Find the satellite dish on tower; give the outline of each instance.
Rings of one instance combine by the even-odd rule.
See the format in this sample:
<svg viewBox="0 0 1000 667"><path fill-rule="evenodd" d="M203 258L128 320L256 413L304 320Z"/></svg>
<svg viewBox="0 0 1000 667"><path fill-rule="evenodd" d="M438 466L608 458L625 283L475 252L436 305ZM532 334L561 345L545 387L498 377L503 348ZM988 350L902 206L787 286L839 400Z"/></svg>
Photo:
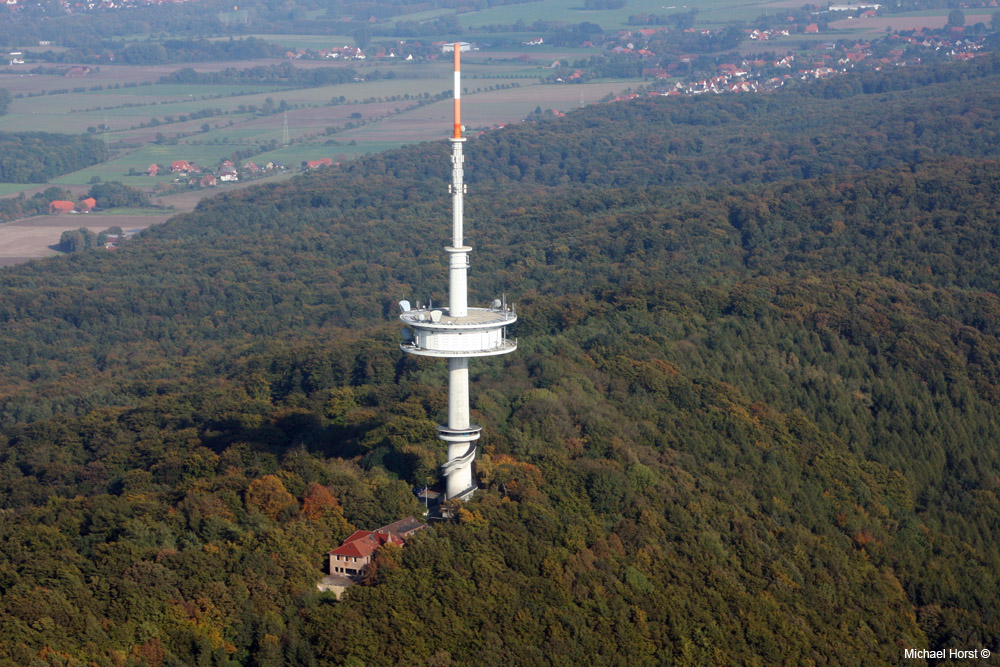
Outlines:
<svg viewBox="0 0 1000 667"><path fill-rule="evenodd" d="M436 323L440 322L442 315L442 311L438 310L432 310L430 315L432 322Z"/></svg>
<svg viewBox="0 0 1000 667"><path fill-rule="evenodd" d="M398 304L402 312L409 312L411 309L410 301L406 300L402 300Z"/></svg>

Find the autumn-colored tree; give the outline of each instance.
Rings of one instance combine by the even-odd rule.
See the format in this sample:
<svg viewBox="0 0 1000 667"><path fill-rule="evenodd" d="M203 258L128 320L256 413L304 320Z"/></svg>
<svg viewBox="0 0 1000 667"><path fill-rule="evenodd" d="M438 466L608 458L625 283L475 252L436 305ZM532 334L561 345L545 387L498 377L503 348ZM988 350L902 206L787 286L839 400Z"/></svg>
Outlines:
<svg viewBox="0 0 1000 667"><path fill-rule="evenodd" d="M144 664L150 667L161 667L164 663L164 650L162 644L156 637L152 637L143 644L132 649L132 657L140 664Z"/></svg>
<svg viewBox="0 0 1000 667"><path fill-rule="evenodd" d="M317 483L313 483L307 491L303 499L302 508L302 513L307 519L315 521L320 519L324 516L333 514L343 516L342 510L340 504L327 487Z"/></svg>
<svg viewBox="0 0 1000 667"><path fill-rule="evenodd" d="M258 510L270 519L275 519L285 509L296 504L295 498L289 493L280 479L274 475L266 475L252 481L247 488L245 499L247 507Z"/></svg>

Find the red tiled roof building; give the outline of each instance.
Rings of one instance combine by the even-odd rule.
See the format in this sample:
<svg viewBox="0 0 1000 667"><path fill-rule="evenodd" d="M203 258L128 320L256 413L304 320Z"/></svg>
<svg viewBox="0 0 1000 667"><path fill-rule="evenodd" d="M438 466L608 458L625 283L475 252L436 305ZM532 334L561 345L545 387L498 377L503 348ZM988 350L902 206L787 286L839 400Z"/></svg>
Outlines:
<svg viewBox="0 0 1000 667"><path fill-rule="evenodd" d="M75 210L76 206L73 202L64 200L53 200L49 206L49 214L57 214L69 212Z"/></svg>
<svg viewBox="0 0 1000 667"><path fill-rule="evenodd" d="M427 526L411 516L373 531L357 530L336 549L329 552L329 574L338 574L354 577L361 576L367 568L378 548L386 544L404 545L408 537Z"/></svg>

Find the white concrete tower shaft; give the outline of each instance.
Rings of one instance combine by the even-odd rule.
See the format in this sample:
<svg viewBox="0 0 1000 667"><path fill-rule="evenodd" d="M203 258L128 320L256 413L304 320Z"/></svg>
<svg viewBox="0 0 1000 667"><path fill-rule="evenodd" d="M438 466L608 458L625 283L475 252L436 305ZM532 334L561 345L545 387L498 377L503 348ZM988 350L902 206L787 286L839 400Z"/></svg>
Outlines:
<svg viewBox="0 0 1000 667"><path fill-rule="evenodd" d="M452 176L449 187L452 198L452 230L451 245L445 247L449 257L449 306L447 311L422 308L411 310L408 302L400 302L404 312L399 317L409 329L400 348L408 354L449 359L448 424L438 426L438 437L448 444L447 461L442 467L446 483L446 498L467 499L475 492L472 467L482 429L470 420L469 358L502 355L516 350L516 340L507 339L505 328L516 321L516 314L503 300L497 299L487 308L468 308L467 277L471 247L464 245L463 197L465 193L463 145L465 141L461 120L460 43L454 44L454 134L449 138L452 148Z"/></svg>
<svg viewBox="0 0 1000 667"><path fill-rule="evenodd" d="M463 146L465 139L462 135L461 106L460 46L457 42L454 46L454 68L453 81L454 113L453 134L450 140L452 148L452 176L450 188L452 196L452 244L445 249L449 256L449 315L453 318L463 318L468 316L467 275L471 247L464 245L464 163ZM468 357L449 358L449 393L448 428L456 434L470 429ZM449 442L446 470L447 498L453 498L472 488L472 461L475 455L474 439ZM466 464L452 464L467 459ZM474 434L478 440L478 431Z"/></svg>

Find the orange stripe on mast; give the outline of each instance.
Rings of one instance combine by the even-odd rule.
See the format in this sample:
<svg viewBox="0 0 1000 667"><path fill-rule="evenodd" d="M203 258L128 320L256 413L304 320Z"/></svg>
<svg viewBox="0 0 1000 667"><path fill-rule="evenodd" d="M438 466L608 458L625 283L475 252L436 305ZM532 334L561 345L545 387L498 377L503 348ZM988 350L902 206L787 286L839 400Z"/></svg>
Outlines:
<svg viewBox="0 0 1000 667"><path fill-rule="evenodd" d="M454 130L453 137L457 139L462 137L460 106L460 43L456 42L454 45Z"/></svg>

